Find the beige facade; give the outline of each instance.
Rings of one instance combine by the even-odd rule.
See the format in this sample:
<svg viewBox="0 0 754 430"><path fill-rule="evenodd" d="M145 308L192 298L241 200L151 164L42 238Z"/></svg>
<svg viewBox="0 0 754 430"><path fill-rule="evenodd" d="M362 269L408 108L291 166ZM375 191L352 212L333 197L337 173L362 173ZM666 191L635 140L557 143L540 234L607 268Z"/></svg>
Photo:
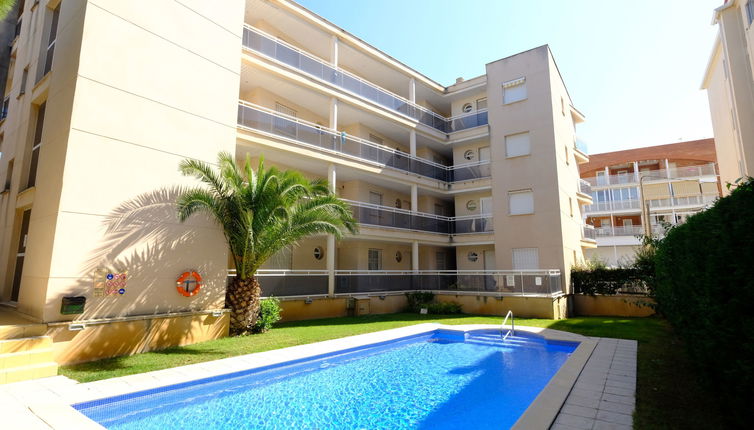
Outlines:
<svg viewBox="0 0 754 430"><path fill-rule="evenodd" d="M592 199L580 192L578 165L589 160L583 149L576 149L576 124L584 118L574 107L547 45L488 64L485 75L443 86L288 0L228 0L220 6L206 2L158 0L146 3L109 0L45 0L21 7L22 28L11 49L11 66L7 84L8 115L0 124L0 178L8 185L0 196L0 299L42 323L97 322L99 335L113 318L160 318L160 331L173 314L177 331L196 325L192 318L223 307L228 257L222 234L211 220L198 217L184 224L178 223L172 203L179 187L195 184L177 173L178 162L186 157L213 162L218 151L228 151L326 179L340 196L350 201L361 224L361 233L337 243L325 236L309 239L273 258L261 275L266 294L309 296L339 304L333 296L401 294L411 280L428 289L458 288L457 271L474 271L471 295L544 294L552 317L564 316L563 300L550 301L567 287L569 269L595 241L583 236L582 207ZM197 270L204 280L200 294L186 298L175 291L175 280L182 272ZM201 327L196 340L222 334L227 319L197 317L214 327ZM63 297L86 297L84 313L61 314ZM86 334L62 336L58 325L53 334L79 349ZM117 350L131 352L160 346L142 343ZM115 275L115 289L101 289L107 274ZM187 342L164 335L165 344ZM65 348L55 354L75 361ZM518 271L518 277L505 278L503 271Z"/></svg>
<svg viewBox="0 0 754 430"><path fill-rule="evenodd" d="M719 32L703 79L702 88L707 90L709 100L720 174L721 184L734 183L739 177L754 176L754 33L751 26L754 21L754 3L750 0L728 0L714 11L712 24L718 26ZM728 193L727 187L723 186L723 192Z"/></svg>

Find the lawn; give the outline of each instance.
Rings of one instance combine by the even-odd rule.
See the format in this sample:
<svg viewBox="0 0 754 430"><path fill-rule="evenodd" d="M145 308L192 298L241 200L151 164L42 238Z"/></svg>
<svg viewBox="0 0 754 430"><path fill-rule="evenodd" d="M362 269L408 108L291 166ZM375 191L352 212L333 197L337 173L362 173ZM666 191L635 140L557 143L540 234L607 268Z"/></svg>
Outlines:
<svg viewBox="0 0 754 430"><path fill-rule="evenodd" d="M683 349L664 320L657 318L621 318L583 317L564 320L530 319L516 319L516 325L543 327L592 336L632 339L639 341L638 362L637 405L635 416L635 429L716 428L713 423L720 422L719 415L710 400L696 383L691 365ZM284 323L264 334L215 340L183 347L178 347L131 356L61 367L60 373L78 381L85 382L144 372L280 348L405 326L423 322L440 322L444 324L500 324L500 317L462 315L456 316L437 316L410 314L390 314L359 317L348 317Z"/></svg>

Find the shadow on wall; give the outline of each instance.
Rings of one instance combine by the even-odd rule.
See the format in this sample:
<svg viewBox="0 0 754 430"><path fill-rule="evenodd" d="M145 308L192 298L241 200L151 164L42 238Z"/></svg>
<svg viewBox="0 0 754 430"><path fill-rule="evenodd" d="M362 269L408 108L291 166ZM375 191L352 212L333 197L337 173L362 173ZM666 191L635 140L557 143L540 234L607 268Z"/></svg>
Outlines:
<svg viewBox="0 0 754 430"><path fill-rule="evenodd" d="M82 276L71 287L61 291L59 297L47 298L52 302L51 307L57 310L63 296L83 296L87 297L85 313L77 315L61 315L61 319L83 320L223 308L224 302L227 263L222 235L209 219L200 215L182 224L177 218L175 202L181 191L180 187L160 189L142 194L117 206L103 221L104 234L99 247L93 251L80 271ZM99 348L121 353L132 352L135 336L142 347L183 344L206 339L207 330L212 331L218 318L207 315L186 318L182 321L158 319L109 325L105 337L95 325L79 332L57 333L60 341L74 340L85 348ZM199 294L186 298L176 290L176 280L181 273L193 270L199 272L204 280ZM96 287L105 285L107 273L127 275L125 285L117 285L110 289ZM195 332L201 339L192 339Z"/></svg>

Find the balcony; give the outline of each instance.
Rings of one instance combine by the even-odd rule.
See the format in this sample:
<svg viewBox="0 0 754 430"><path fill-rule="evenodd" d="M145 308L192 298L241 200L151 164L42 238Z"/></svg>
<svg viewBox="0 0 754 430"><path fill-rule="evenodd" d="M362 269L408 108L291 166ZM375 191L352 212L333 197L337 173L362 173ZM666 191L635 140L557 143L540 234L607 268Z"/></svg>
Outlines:
<svg viewBox="0 0 754 430"><path fill-rule="evenodd" d="M640 200L613 200L615 201L598 202L585 206L585 212L587 213L606 212L631 210L629 211L640 210L641 207Z"/></svg>
<svg viewBox="0 0 754 430"><path fill-rule="evenodd" d="M715 163L710 163L702 165L678 167L669 169L660 169L638 172L638 176L634 171L615 175L582 178L594 186L602 187L612 185L638 184L641 177L645 178L644 183L655 181L700 177L703 176L716 176Z"/></svg>
<svg viewBox="0 0 754 430"><path fill-rule="evenodd" d="M447 134L488 124L488 114L486 109L454 117L448 118L386 90L355 75L334 66L328 62L305 52L257 29L247 25L244 27L243 46L248 50L283 64L316 79L321 81L400 114L441 132Z"/></svg>
<svg viewBox="0 0 754 430"><path fill-rule="evenodd" d="M644 234L644 227L640 225L634 225L630 226L626 226L604 227L596 228L594 229L596 237L602 237L625 236L639 236Z"/></svg>
<svg viewBox="0 0 754 430"><path fill-rule="evenodd" d="M581 246L584 248L596 248L597 246L596 238L597 234L593 226L586 224L582 225Z"/></svg>
<svg viewBox="0 0 754 430"><path fill-rule="evenodd" d="M647 203L650 208L666 208L684 206L705 206L714 203L718 197L717 195L694 195L696 196L674 197L662 199L657 199L647 200Z"/></svg>
<svg viewBox="0 0 754 430"><path fill-rule="evenodd" d="M540 296L551 297L563 294L560 270L491 271L430 271L426 270L412 271L335 270L335 296L401 294L414 291L432 291L437 293L468 294L480 294L498 296ZM257 275L262 287L262 295L289 298L323 296L327 295L328 272L324 270L258 270ZM236 274L232 269L228 274L230 279Z"/></svg>
<svg viewBox="0 0 754 430"><path fill-rule="evenodd" d="M586 144L583 140L576 138L574 142L574 155L578 163L587 163L589 160L588 153L588 149Z"/></svg>
<svg viewBox="0 0 754 430"><path fill-rule="evenodd" d="M351 136L343 132L338 132L256 105L240 101L238 112L238 125L243 128L268 134L319 150L357 158L361 160L378 164L382 166L418 175L447 183L453 183L490 177L490 166L488 161L451 166L447 166L417 157L413 157L401 151Z"/></svg>
<svg viewBox="0 0 754 430"><path fill-rule="evenodd" d="M354 201L346 200L351 206L354 217L361 225L394 228L416 231L443 234L447 235L454 234L488 233L493 231L493 219L491 215L480 215L457 217L449 217L419 212L414 212L402 209Z"/></svg>
<svg viewBox="0 0 754 430"><path fill-rule="evenodd" d="M578 182L577 194L577 198L582 204L587 205L591 205L593 202L591 187L590 183L580 178Z"/></svg>

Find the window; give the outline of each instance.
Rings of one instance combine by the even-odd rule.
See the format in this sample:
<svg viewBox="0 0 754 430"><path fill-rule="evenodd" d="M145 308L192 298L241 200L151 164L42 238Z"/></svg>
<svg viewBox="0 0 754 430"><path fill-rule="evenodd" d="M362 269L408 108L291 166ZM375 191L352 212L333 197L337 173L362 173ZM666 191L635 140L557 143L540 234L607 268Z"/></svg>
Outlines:
<svg viewBox="0 0 754 430"><path fill-rule="evenodd" d="M447 270L446 257L446 253L443 251L437 251L435 255L435 263L436 267L435 270Z"/></svg>
<svg viewBox="0 0 754 430"><path fill-rule="evenodd" d="M472 262L477 262L479 258L478 253L473 251L472 251L467 254L467 259Z"/></svg>
<svg viewBox="0 0 754 430"><path fill-rule="evenodd" d="M22 75L21 84L19 90L19 96L25 94L27 84L29 67L27 66L23 71Z"/></svg>
<svg viewBox="0 0 754 430"><path fill-rule="evenodd" d="M52 20L48 40L45 59L43 72L40 78L44 76L51 70L52 66L53 59L59 18L60 8L60 4L52 11Z"/></svg>
<svg viewBox="0 0 754 430"><path fill-rule="evenodd" d="M745 6L747 14L748 22L750 26L754 20L754 0L749 0L746 4Z"/></svg>
<svg viewBox="0 0 754 430"><path fill-rule="evenodd" d="M530 155L530 136L528 132L505 136L506 154L506 158L520 157L518 156Z"/></svg>
<svg viewBox="0 0 754 430"><path fill-rule="evenodd" d="M323 247L318 246L314 248L313 256L314 255L315 260L321 260L324 256L324 252L322 248Z"/></svg>
<svg viewBox="0 0 754 430"><path fill-rule="evenodd" d="M39 159L39 154L41 146L45 115L46 104L44 101L39 107L37 113L37 118L32 149L31 156L31 161L29 170L29 174L27 182L27 188L35 186L37 171L37 167Z"/></svg>
<svg viewBox="0 0 754 430"><path fill-rule="evenodd" d="M530 190L524 190L520 191L512 191L508 193L509 203L509 215L517 215L530 214L534 213L534 209L533 192Z"/></svg>
<svg viewBox="0 0 754 430"><path fill-rule="evenodd" d="M6 173L5 182L4 187L2 191L10 190L11 186L12 177L14 164L14 160L13 159L9 160L9 161Z"/></svg>
<svg viewBox="0 0 754 430"><path fill-rule="evenodd" d="M487 97L476 100L477 110L482 110L487 109Z"/></svg>
<svg viewBox="0 0 754 430"><path fill-rule="evenodd" d="M396 251L395 256L395 258L396 262L400 263L402 260L402 255L401 251Z"/></svg>
<svg viewBox="0 0 754 430"><path fill-rule="evenodd" d="M535 270L539 269L538 248L514 248L512 251L512 266L513 270Z"/></svg>
<svg viewBox="0 0 754 430"><path fill-rule="evenodd" d="M368 270L382 270L382 250L378 249L368 249Z"/></svg>
<svg viewBox="0 0 754 430"><path fill-rule="evenodd" d="M474 160L476 157L476 155L475 151L471 150L466 150L463 156L465 160L470 161Z"/></svg>
<svg viewBox="0 0 754 430"><path fill-rule="evenodd" d="M467 103L463 105L462 110L463 113L469 113L472 111L472 107L471 103Z"/></svg>
<svg viewBox="0 0 754 430"><path fill-rule="evenodd" d="M2 107L0 111L0 120L7 118L8 114L9 105L10 99L10 95L3 100L3 102Z"/></svg>
<svg viewBox="0 0 754 430"><path fill-rule="evenodd" d="M567 145L563 148L565 148L565 157L566 165L569 165L570 163L568 147Z"/></svg>
<svg viewBox="0 0 754 430"><path fill-rule="evenodd" d="M503 83L503 103L508 104L527 99L527 94L525 78L521 78Z"/></svg>
<svg viewBox="0 0 754 430"><path fill-rule="evenodd" d="M564 101L563 97L560 98L561 104L561 112L564 117L566 114Z"/></svg>
<svg viewBox="0 0 754 430"><path fill-rule="evenodd" d="M570 196L568 199L569 203L569 207L570 217L572 217L574 216L573 205L572 199Z"/></svg>

